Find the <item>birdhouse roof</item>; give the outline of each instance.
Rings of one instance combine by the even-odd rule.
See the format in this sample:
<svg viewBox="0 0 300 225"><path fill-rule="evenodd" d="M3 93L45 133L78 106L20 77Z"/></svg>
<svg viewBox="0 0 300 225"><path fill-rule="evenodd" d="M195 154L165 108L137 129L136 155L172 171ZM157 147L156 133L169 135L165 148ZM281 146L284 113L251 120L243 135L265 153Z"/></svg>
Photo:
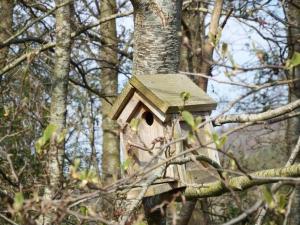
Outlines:
<svg viewBox="0 0 300 225"><path fill-rule="evenodd" d="M164 114L178 112L180 107L184 105L184 109L193 112L199 112L210 111L216 108L217 103L192 81L185 75L179 74L159 74L155 75L133 76L129 81L129 82L118 97L112 107L110 115L111 119L117 119L120 114L134 93L136 92L157 108ZM184 104L181 94L183 92L187 92L190 96Z"/></svg>

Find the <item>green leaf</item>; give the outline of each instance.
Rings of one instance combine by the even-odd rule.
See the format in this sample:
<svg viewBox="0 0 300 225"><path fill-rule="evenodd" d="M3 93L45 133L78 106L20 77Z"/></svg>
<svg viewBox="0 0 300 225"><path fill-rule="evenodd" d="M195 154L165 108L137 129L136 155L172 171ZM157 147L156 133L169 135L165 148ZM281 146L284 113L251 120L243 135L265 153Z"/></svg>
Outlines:
<svg viewBox="0 0 300 225"><path fill-rule="evenodd" d="M197 116L199 117L196 117L195 122L196 126L197 126L202 123L203 120L201 116Z"/></svg>
<svg viewBox="0 0 300 225"><path fill-rule="evenodd" d="M291 59L287 60L286 64L286 68L291 69L296 66L300 65L300 53L298 52L294 52L294 53Z"/></svg>
<svg viewBox="0 0 300 225"><path fill-rule="evenodd" d="M224 146L227 141L227 136L221 136L223 137L219 138L219 146L216 146L220 149Z"/></svg>
<svg viewBox="0 0 300 225"><path fill-rule="evenodd" d="M231 165L229 165L231 170L237 170L237 165L234 159L230 159L229 164Z"/></svg>
<svg viewBox="0 0 300 225"><path fill-rule="evenodd" d="M209 40L215 48L218 44L221 38L222 33L222 29L219 27L216 34L215 35L210 32L209 32L208 36Z"/></svg>
<svg viewBox="0 0 300 225"><path fill-rule="evenodd" d="M222 51L221 52L224 58L227 54L228 50L228 44L224 42L222 44Z"/></svg>
<svg viewBox="0 0 300 225"><path fill-rule="evenodd" d="M41 137L36 141L35 145L36 151L38 154L42 153L42 150L44 146L48 143L52 136L56 131L58 129L56 125L52 124L49 124L44 131L42 137Z"/></svg>
<svg viewBox="0 0 300 225"><path fill-rule="evenodd" d="M185 103L191 96L189 92L181 92L180 95L181 98Z"/></svg>
<svg viewBox="0 0 300 225"><path fill-rule="evenodd" d="M13 207L16 211L20 211L22 209L24 202L24 198L22 193L20 192L16 193L15 195Z"/></svg>
<svg viewBox="0 0 300 225"><path fill-rule="evenodd" d="M274 208L274 202L272 194L270 188L268 186L264 185L263 187L262 185L262 191L263 197L267 204L268 204L270 208Z"/></svg>
<svg viewBox="0 0 300 225"><path fill-rule="evenodd" d="M49 141L54 133L58 128L57 125L51 124L49 124L46 128L44 132L43 137L46 141Z"/></svg>
<svg viewBox="0 0 300 225"><path fill-rule="evenodd" d="M131 164L132 164L132 160L130 157L128 158L123 162L122 167L124 171L127 171Z"/></svg>
<svg viewBox="0 0 300 225"><path fill-rule="evenodd" d="M215 46L216 39L215 35L213 35L210 31L208 34L209 41Z"/></svg>
<svg viewBox="0 0 300 225"><path fill-rule="evenodd" d="M82 215L87 216L88 214L88 208L85 206L80 206L80 212Z"/></svg>
<svg viewBox="0 0 300 225"><path fill-rule="evenodd" d="M65 139L67 133L67 129L63 129L62 132L61 131L57 138L57 143L62 143Z"/></svg>
<svg viewBox="0 0 300 225"><path fill-rule="evenodd" d="M130 126L133 131L137 132L138 131L138 127L140 122L140 119L134 118L130 121Z"/></svg>
<svg viewBox="0 0 300 225"><path fill-rule="evenodd" d="M182 113L182 117L185 122L193 129L195 129L196 124L193 116L190 112L186 111L183 111Z"/></svg>
<svg viewBox="0 0 300 225"><path fill-rule="evenodd" d="M196 138L194 134L192 133L194 132L189 132L188 134L188 138L187 136L189 144L194 144L196 142Z"/></svg>
<svg viewBox="0 0 300 225"><path fill-rule="evenodd" d="M277 210L279 213L284 214L286 211L285 210L287 203L287 197L285 195L281 194L277 194L276 197L277 207L278 205Z"/></svg>
<svg viewBox="0 0 300 225"><path fill-rule="evenodd" d="M213 132L212 135L213 140L216 145L216 142L220 141L219 140L219 135L215 132Z"/></svg>
<svg viewBox="0 0 300 225"><path fill-rule="evenodd" d="M227 140L227 136L218 137L220 136L215 132L212 134L213 143L214 142L217 148L217 149L221 149L223 147Z"/></svg>

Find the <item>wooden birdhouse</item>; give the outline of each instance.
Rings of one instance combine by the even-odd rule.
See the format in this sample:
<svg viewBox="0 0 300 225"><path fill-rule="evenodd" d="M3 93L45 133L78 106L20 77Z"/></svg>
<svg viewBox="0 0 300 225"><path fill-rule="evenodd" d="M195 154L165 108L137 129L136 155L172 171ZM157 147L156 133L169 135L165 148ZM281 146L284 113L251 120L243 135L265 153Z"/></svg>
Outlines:
<svg viewBox="0 0 300 225"><path fill-rule="evenodd" d="M126 175L132 175L144 171L159 164L164 165L167 159L179 159L196 154L205 155L219 164L219 158L212 139L212 126L210 122L203 123L206 124L196 131L202 147L185 154L178 155L185 150L193 148L196 144L181 137L187 136L191 131L191 127L182 119L181 112L185 110L191 113L195 118L200 117L204 120L208 118L212 110L216 108L216 102L212 99L185 75L177 74L160 74L156 75L133 76L127 85L117 99L113 106L110 114L111 118L117 121L121 128L120 141L121 139L121 148L126 166ZM191 183L204 183L209 182L214 175L209 171L209 166L201 163L190 163L178 165L174 164L168 166L163 176L149 187L146 196L150 196L176 189L184 187ZM126 197L130 198L135 197L138 192L139 188L137 187ZM181 93L186 93L189 97L184 100ZM167 147L162 147L171 142L174 142ZM175 141L180 138L182 141Z"/></svg>

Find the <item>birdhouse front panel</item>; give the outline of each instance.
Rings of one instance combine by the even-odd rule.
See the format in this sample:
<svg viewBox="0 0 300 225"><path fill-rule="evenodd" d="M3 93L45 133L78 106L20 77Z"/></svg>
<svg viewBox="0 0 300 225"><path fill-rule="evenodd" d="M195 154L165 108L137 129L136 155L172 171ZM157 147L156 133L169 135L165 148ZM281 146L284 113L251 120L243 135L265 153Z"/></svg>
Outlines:
<svg viewBox="0 0 300 225"><path fill-rule="evenodd" d="M123 127L121 133L121 149L123 150L125 161L126 159L128 165L125 172L127 176L131 176L137 173L156 166L162 162L166 161L169 158L178 154L181 147L179 149L177 144L171 145L164 149L160 147L173 140L172 131L173 125L171 119L166 122L162 122L144 103L141 98L134 94L128 105L133 106L132 111L133 111L128 118L124 117L120 117L118 121L123 123ZM160 179L154 182L154 185L151 186L145 196L150 196L172 190L175 188L179 188L184 186L181 181L185 181L185 165L169 165ZM171 187L169 183L173 183Z"/></svg>

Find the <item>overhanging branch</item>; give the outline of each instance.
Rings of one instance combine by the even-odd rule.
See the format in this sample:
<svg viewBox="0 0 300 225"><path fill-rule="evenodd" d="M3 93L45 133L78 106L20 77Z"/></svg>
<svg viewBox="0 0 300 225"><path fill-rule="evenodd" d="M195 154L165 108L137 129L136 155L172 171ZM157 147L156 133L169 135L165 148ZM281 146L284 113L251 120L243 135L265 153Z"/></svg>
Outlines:
<svg viewBox="0 0 300 225"><path fill-rule="evenodd" d="M296 100L296 101L290 103L272 110L269 110L265 112L256 114L250 114L230 115L224 115L219 117L214 120L214 124L217 125L221 125L227 123L238 123L253 122L262 121L274 118L291 112L296 109L300 107L300 100Z"/></svg>
<svg viewBox="0 0 300 225"><path fill-rule="evenodd" d="M254 186L270 183L277 182L273 180L268 180L268 178L279 177L300 177L300 164L296 164L291 166L281 168L264 170L248 174L254 179L250 179L246 176L241 176L228 179L228 188L220 181L212 182L214 183L205 184L205 187L196 188L194 187L187 187L184 194L187 199L202 198L209 197L218 196L230 191L230 189L238 191L242 191L250 188ZM260 179L255 179L255 177L259 177ZM265 180L260 178L266 178Z"/></svg>

